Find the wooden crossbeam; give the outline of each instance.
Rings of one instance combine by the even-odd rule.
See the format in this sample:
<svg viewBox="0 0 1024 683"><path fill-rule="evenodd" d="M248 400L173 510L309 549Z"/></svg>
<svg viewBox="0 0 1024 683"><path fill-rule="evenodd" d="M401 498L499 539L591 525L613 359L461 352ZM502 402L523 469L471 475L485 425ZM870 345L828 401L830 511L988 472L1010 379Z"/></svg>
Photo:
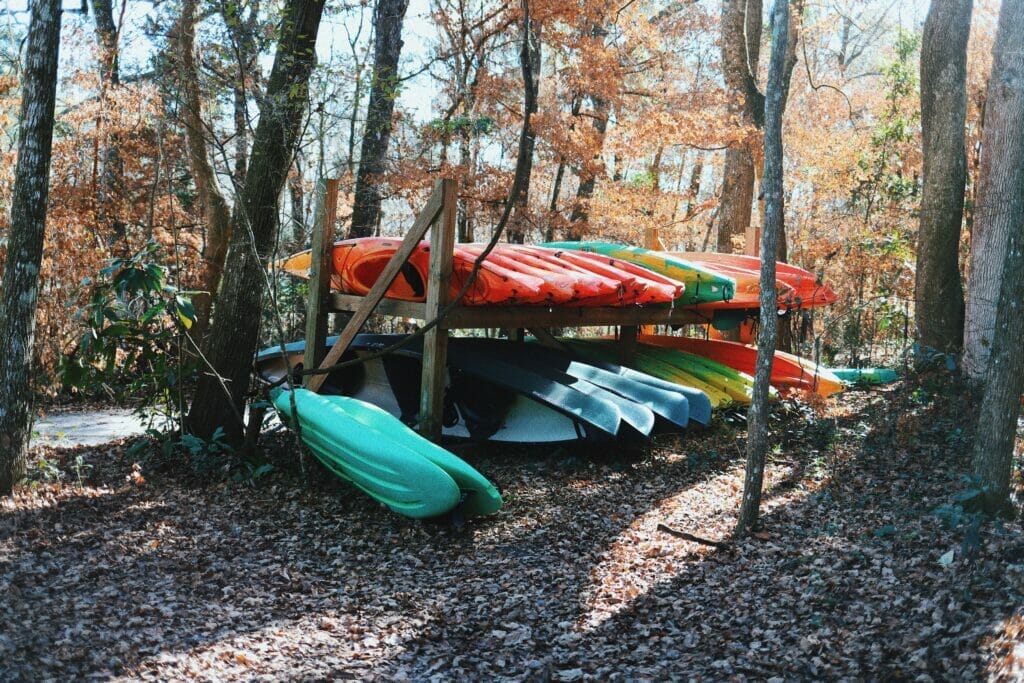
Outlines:
<svg viewBox="0 0 1024 683"><path fill-rule="evenodd" d="M436 221L444 203L443 183L448 181L437 181L434 186L433 191L425 207L418 215L412 227L391 259L384 268L380 276L357 308L334 344L319 365L318 369L326 369L336 364L347 349L356 335L374 311L407 260L432 224ZM326 373L311 375L306 387L312 391L319 391L326 378ZM324 344L322 339L311 340L307 337L307 346L311 344Z"/></svg>
<svg viewBox="0 0 1024 683"><path fill-rule="evenodd" d="M511 306L492 305L488 306L456 306L446 317L440 326L447 329L499 328L575 327L650 324L676 325L693 324L707 324L711 319L710 314L687 308L671 308L655 306L585 307ZM378 313L420 320L429 320L424 303L384 299L377 308ZM333 310L351 311L362 305L363 297L333 292L330 297Z"/></svg>

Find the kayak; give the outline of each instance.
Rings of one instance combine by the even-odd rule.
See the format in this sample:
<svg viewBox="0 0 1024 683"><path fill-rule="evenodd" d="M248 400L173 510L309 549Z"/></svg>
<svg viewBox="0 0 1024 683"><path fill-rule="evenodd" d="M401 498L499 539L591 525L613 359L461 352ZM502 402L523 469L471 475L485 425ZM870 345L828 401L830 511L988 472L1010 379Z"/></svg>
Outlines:
<svg viewBox="0 0 1024 683"><path fill-rule="evenodd" d="M842 391L844 387L843 381L827 368L785 352L776 351L770 379L770 384L781 391L797 389L815 392L826 397ZM639 340L645 344L667 347L690 352L721 363L752 376L755 372L757 351L756 347L730 341L710 340L664 335L640 335Z"/></svg>
<svg viewBox="0 0 1024 683"><path fill-rule="evenodd" d="M681 306L691 306L728 301L735 296L736 283L734 279L710 269L704 268L680 259L668 254L630 246L601 242L560 242L542 245L553 248L590 252L633 263L660 275L682 282L686 286L682 296L676 299L675 304Z"/></svg>
<svg viewBox="0 0 1024 683"><path fill-rule="evenodd" d="M831 371L841 380L848 383L879 384L886 384L894 382L898 379L898 375L894 370L886 368L835 368Z"/></svg>
<svg viewBox="0 0 1024 683"><path fill-rule="evenodd" d="M427 518L442 515L454 509L461 499L459 487L450 475L423 455L402 432L409 429L390 415L372 420L370 426L349 414L341 397L325 397L303 389L296 389L292 392L277 389L272 396L273 403L286 423L294 427L297 420L302 441L331 472L354 485L398 514L413 518ZM391 432L400 436L391 439Z"/></svg>
<svg viewBox="0 0 1024 683"><path fill-rule="evenodd" d="M838 297L828 285L821 282L816 274L788 263L776 262L776 279L791 288L795 294L787 304L790 308L806 308L831 304L837 301ZM704 264L708 267L736 267L759 273L761 265L761 258L747 255L707 252L671 252L675 256Z"/></svg>

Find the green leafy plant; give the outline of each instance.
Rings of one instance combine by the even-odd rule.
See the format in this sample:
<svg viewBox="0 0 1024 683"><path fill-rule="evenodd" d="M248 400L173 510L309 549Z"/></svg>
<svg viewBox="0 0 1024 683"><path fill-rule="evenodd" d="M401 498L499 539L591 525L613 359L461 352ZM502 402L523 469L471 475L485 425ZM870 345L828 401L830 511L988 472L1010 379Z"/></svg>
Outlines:
<svg viewBox="0 0 1024 683"><path fill-rule="evenodd" d="M29 472L27 478L31 484L37 485L41 483L57 483L61 478L62 474L56 462L44 458L40 458L33 468Z"/></svg>
<svg viewBox="0 0 1024 683"><path fill-rule="evenodd" d="M75 472L79 489L80 488L84 488L83 477L83 473L87 474L93 469L92 465L86 462L84 456L80 454L78 454L70 468Z"/></svg>
<svg viewBox="0 0 1024 683"><path fill-rule="evenodd" d="M192 292L181 291L168 282L166 268L161 264L160 245L151 241L140 251L128 257L112 259L98 274L95 280L87 279L82 283L87 292L87 303L78 311L86 330L75 346L62 360L59 373L65 387L91 393L99 393L133 405L138 413L149 419L161 413L169 423L179 420L184 408L184 386L195 371L195 365L185 348L185 335L195 320L195 311L190 298Z"/></svg>

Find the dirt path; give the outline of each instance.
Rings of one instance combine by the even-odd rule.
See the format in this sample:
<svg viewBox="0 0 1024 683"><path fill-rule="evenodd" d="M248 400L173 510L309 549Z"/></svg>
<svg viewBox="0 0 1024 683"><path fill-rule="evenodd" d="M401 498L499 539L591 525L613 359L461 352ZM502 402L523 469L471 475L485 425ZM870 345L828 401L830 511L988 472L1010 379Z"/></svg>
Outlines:
<svg viewBox="0 0 1024 683"><path fill-rule="evenodd" d="M33 425L30 447L45 446L64 447L101 445L124 437L142 434L148 426L145 421L129 410L117 409L75 410L52 412L37 420Z"/></svg>

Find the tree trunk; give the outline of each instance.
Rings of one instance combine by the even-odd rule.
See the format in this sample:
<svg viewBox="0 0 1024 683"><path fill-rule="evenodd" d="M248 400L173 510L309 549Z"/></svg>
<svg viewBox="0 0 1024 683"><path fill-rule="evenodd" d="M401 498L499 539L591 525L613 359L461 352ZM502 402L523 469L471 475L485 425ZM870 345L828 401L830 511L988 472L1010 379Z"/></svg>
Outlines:
<svg viewBox="0 0 1024 683"><path fill-rule="evenodd" d="M408 5L408 0L377 0L374 17L374 27L376 38L373 77L357 176L349 237L365 237L373 234L379 221L382 198L379 186L384 171L392 124L392 118L398 83L397 69L403 43L401 38L403 21Z"/></svg>
<svg viewBox="0 0 1024 683"><path fill-rule="evenodd" d="M973 469L985 490L986 506L994 512L1007 506L1021 394L1024 389L1024 317L1021 310L1024 299L1024 52L1024 0L1004 0L997 30L982 152L982 170L977 229L993 230L993 221L999 221L1007 231L997 311L990 344L985 386L980 412L973 454Z"/></svg>
<svg viewBox="0 0 1024 683"><path fill-rule="evenodd" d="M201 344L208 328L213 301L219 288L232 231L230 208L219 187L215 171L209 157L199 84L199 74L195 56L194 30L198 0L183 0L180 17L170 32L176 52L176 87L181 98L180 114L186 137L189 165L197 192L207 222L203 251L203 267L199 288L204 293L193 296L197 319L190 333Z"/></svg>
<svg viewBox="0 0 1024 683"><path fill-rule="evenodd" d="M536 134L533 128L532 115L536 113L539 90L541 63L541 27L530 17L526 39L528 47L526 55L532 76L528 81L524 81L524 87L530 89L530 93L524 93L526 101L530 107L528 116L524 122L525 134L522 139L521 158L523 163L517 163L517 173L520 177L513 180L523 188L516 195L513 205L513 212L508 231L508 242L521 244L526 241L527 218L529 195L529 188L532 175L533 160L536 143Z"/></svg>
<svg viewBox="0 0 1024 683"><path fill-rule="evenodd" d="M287 181L290 203L291 239L292 245L297 249L301 249L307 240L305 220L305 194L303 184L303 172L297 156Z"/></svg>
<svg viewBox="0 0 1024 683"><path fill-rule="evenodd" d="M765 198L765 223L762 230L760 286L760 326L754 388L748 418L747 456L744 489L736 532L741 537L757 525L762 491L768 439L769 383L777 339L776 255L784 211L782 120L788 89L785 66L789 19L788 0L775 0L772 15L772 46L766 91L763 190Z"/></svg>
<svg viewBox="0 0 1024 683"><path fill-rule="evenodd" d="M1024 44L1024 0L1008 0L1002 5L986 102L984 138L982 142L977 205L975 211L964 330L964 369L970 378L979 382L985 380L990 348L994 341L996 311L1008 238L1011 231L1021 229L1021 217L1024 213L1024 195L1020 182L1024 167L1024 55L1019 47Z"/></svg>
<svg viewBox="0 0 1024 683"><path fill-rule="evenodd" d="M266 285L265 266L272 251L279 227L278 205L307 108L309 78L315 62L315 42L324 6L323 0L288 0L284 9L277 52L261 109L246 177L233 217L233 233L225 270L225 275L206 350L206 356L216 374L204 372L199 381L186 425L191 432L208 440L218 427L223 427L229 444L240 444L243 437L242 417L252 360L257 345Z"/></svg>
<svg viewBox="0 0 1024 683"><path fill-rule="evenodd" d="M99 223L109 227L111 231L110 238L114 241L124 241L126 228L113 205L120 191L123 168L123 162L120 155L120 140L116 132L108 132L101 153L102 165L97 196L97 218ZM120 84L119 65L118 27L114 20L112 0L93 0L93 11L96 37L99 54L99 68L102 92L104 96ZM124 250L129 249L125 243ZM102 127L101 121L98 127Z"/></svg>
<svg viewBox="0 0 1024 683"><path fill-rule="evenodd" d="M723 71L726 88L733 100L731 109L745 125L761 128L764 122L764 98L757 89L756 80L759 58L762 5L761 0L723 0L721 12L721 47ZM733 238L744 236L751 219L755 172L753 154L749 144L745 142L726 151L722 194L718 217L719 223L717 245L719 251L732 252L736 250Z"/></svg>
<svg viewBox="0 0 1024 683"><path fill-rule="evenodd" d="M966 96L966 56L973 0L952 0L945 2L933 1L925 23L920 62L921 119L924 162L922 204L920 213L915 290L915 317L921 346L943 352L958 352L962 344L964 305L958 258L966 176L965 131Z"/></svg>
<svg viewBox="0 0 1024 683"><path fill-rule="evenodd" d="M0 339L0 495L10 494L13 486L25 475L32 395L31 381L39 276L45 230L57 76L61 13L59 0L35 0L31 5L20 117L18 153L12 197L7 253L0 292L0 319L5 327Z"/></svg>

